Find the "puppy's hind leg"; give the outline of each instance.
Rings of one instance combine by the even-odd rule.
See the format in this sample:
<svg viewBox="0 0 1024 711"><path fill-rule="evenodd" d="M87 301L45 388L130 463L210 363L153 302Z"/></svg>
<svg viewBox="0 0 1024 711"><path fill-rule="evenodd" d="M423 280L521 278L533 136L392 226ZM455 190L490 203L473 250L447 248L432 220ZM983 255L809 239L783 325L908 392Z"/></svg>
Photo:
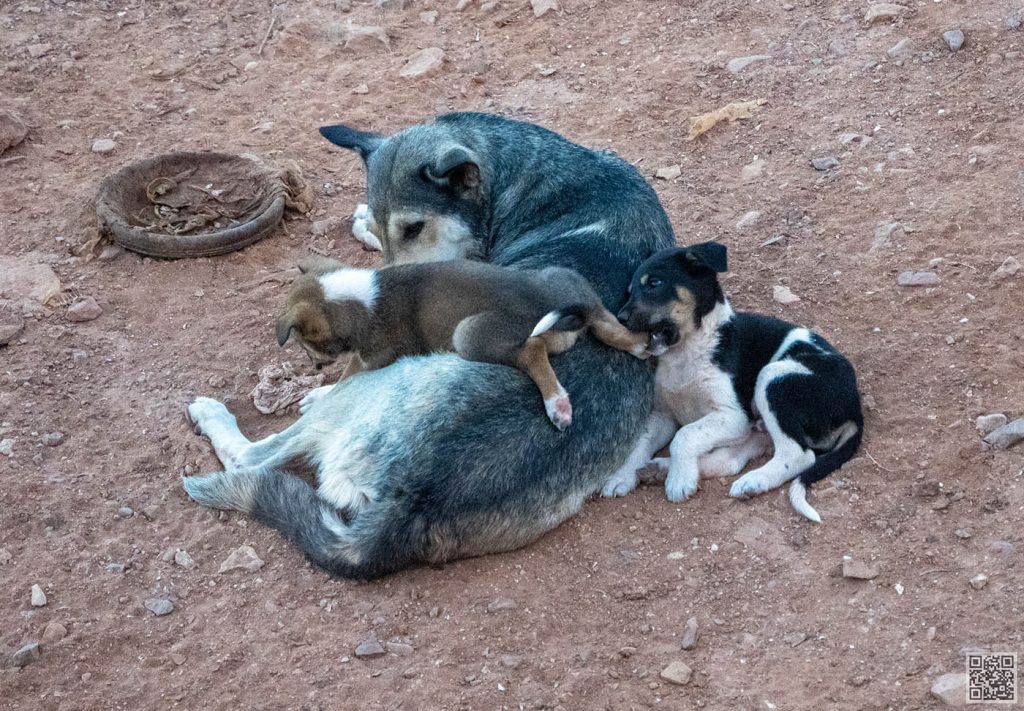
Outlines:
<svg viewBox="0 0 1024 711"><path fill-rule="evenodd" d="M602 306L592 313L589 325L594 336L604 343L617 349L625 351L641 359L645 359L650 356L647 350L649 334L631 332L617 320L615 316Z"/></svg>
<svg viewBox="0 0 1024 711"><path fill-rule="evenodd" d="M542 395L546 411L551 422L560 430L566 429L572 423L572 406L568 395L551 366L546 345L542 338L533 337L528 339L518 355L517 363L520 368L525 370L538 387Z"/></svg>
<svg viewBox="0 0 1024 711"><path fill-rule="evenodd" d="M730 477L739 474L751 460L759 458L767 452L772 442L766 432L752 431L746 439L734 445L716 448L711 452L701 457L699 465L701 476L708 477Z"/></svg>

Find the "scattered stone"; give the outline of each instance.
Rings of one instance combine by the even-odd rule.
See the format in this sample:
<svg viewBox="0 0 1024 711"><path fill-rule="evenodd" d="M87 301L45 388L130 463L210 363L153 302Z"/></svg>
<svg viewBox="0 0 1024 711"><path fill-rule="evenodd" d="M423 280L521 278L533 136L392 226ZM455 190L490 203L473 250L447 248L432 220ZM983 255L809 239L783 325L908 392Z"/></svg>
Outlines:
<svg viewBox="0 0 1024 711"><path fill-rule="evenodd" d="M220 389L226 387L227 381L225 377L218 374L213 374L208 380L208 384L212 387Z"/></svg>
<svg viewBox="0 0 1024 711"><path fill-rule="evenodd" d="M737 221L736 226L737 230L745 230L754 226L761 217L762 212L754 210L746 213Z"/></svg>
<svg viewBox="0 0 1024 711"><path fill-rule="evenodd" d="M37 584L33 584L31 588L31 605L34 607L44 607L47 603L47 598L41 587Z"/></svg>
<svg viewBox="0 0 1024 711"><path fill-rule="evenodd" d="M354 653L357 658L364 659L369 659L383 656L387 653L385 649L380 643L374 633L371 632L367 639L357 646Z"/></svg>
<svg viewBox="0 0 1024 711"><path fill-rule="evenodd" d="M726 66L727 70L733 74L737 74L750 65L757 62L770 60L772 56L766 55L752 55L735 58L729 61Z"/></svg>
<svg viewBox="0 0 1024 711"><path fill-rule="evenodd" d="M875 230L874 237L871 247L868 252L874 252L884 247L889 246L894 238L906 237L905 229L901 223L897 222L884 222L877 225Z"/></svg>
<svg viewBox="0 0 1024 711"><path fill-rule="evenodd" d="M175 564L185 569L191 569L194 565L194 561L188 552L182 549L176 549L173 558Z"/></svg>
<svg viewBox="0 0 1024 711"><path fill-rule="evenodd" d="M127 568L126 563L112 562L105 565L105 569L108 573L118 575L123 575Z"/></svg>
<svg viewBox="0 0 1024 711"><path fill-rule="evenodd" d="M987 586L989 580L988 576L982 573L977 574L977 575L970 579L969 584L976 590L980 590Z"/></svg>
<svg viewBox="0 0 1024 711"><path fill-rule="evenodd" d="M523 664L523 657L515 655L504 655L500 657L499 661L502 666L509 669L517 669Z"/></svg>
<svg viewBox="0 0 1024 711"><path fill-rule="evenodd" d="M659 676L664 680L673 684L682 686L688 684L692 675L692 669L687 665L680 661L674 661L662 670Z"/></svg>
<svg viewBox="0 0 1024 711"><path fill-rule="evenodd" d="M352 89L351 93L357 95L364 95L369 93L369 88L367 84L363 83L358 85Z"/></svg>
<svg viewBox="0 0 1024 711"><path fill-rule="evenodd" d="M798 646L802 643L807 640L807 635L802 632L796 631L785 634L782 639L784 643L794 648Z"/></svg>
<svg viewBox="0 0 1024 711"><path fill-rule="evenodd" d="M788 287L780 285L775 285L773 288L773 300L783 305L789 305L800 301L800 297L794 294Z"/></svg>
<svg viewBox="0 0 1024 711"><path fill-rule="evenodd" d="M14 652L11 658L13 666L20 668L24 667L40 658L41 654L38 642L30 642Z"/></svg>
<svg viewBox="0 0 1024 711"><path fill-rule="evenodd" d="M445 55L443 49L436 47L429 47L413 54L399 72L399 75L404 78L416 78L428 75L437 71L442 67Z"/></svg>
<svg viewBox="0 0 1024 711"><path fill-rule="evenodd" d="M456 4L455 9L457 12L461 12L465 10L471 3L472 5L473 0L458 0Z"/></svg>
<svg viewBox="0 0 1024 711"><path fill-rule="evenodd" d="M122 506L117 510L117 515L122 518L131 518L135 513L133 508L129 506Z"/></svg>
<svg viewBox="0 0 1024 711"><path fill-rule="evenodd" d="M25 322L20 316L8 312L0 313L0 346L4 346L9 344L13 340L20 335L24 328Z"/></svg>
<svg viewBox="0 0 1024 711"><path fill-rule="evenodd" d="M497 598L487 605L487 611L492 613L495 612L516 609L518 604L513 599L504 597Z"/></svg>
<svg viewBox="0 0 1024 711"><path fill-rule="evenodd" d="M965 40L965 36L962 30L956 29L943 32L943 37L951 51L957 51L963 47Z"/></svg>
<svg viewBox="0 0 1024 711"><path fill-rule="evenodd" d="M52 44L46 43L35 43L27 46L27 52L30 57L34 59L37 59L42 57L49 53L52 49Z"/></svg>
<svg viewBox="0 0 1024 711"><path fill-rule="evenodd" d="M30 257L14 257L0 255L0 299L18 300L30 298L44 305L61 292L62 286L57 276L47 264L35 261Z"/></svg>
<svg viewBox="0 0 1024 711"><path fill-rule="evenodd" d="M259 62L255 60L246 63L243 68L244 72L251 72L259 67Z"/></svg>
<svg viewBox="0 0 1024 711"><path fill-rule="evenodd" d="M149 598L144 603L145 608L151 612L154 616L164 616L169 614L174 610L174 606L172 602L165 598Z"/></svg>
<svg viewBox="0 0 1024 711"><path fill-rule="evenodd" d="M677 178L681 175L681 167L678 165L671 165L673 166L668 166L657 169L654 177L665 180L673 180Z"/></svg>
<svg viewBox="0 0 1024 711"><path fill-rule="evenodd" d="M952 707L962 707L966 705L966 675L962 673L948 673L939 677L933 682L930 692L933 697Z"/></svg>
<svg viewBox="0 0 1024 711"><path fill-rule="evenodd" d="M906 9L904 6L892 3L876 3L869 6L864 18L865 22L869 24L873 24L879 22L891 22L900 16Z"/></svg>
<svg viewBox="0 0 1024 711"><path fill-rule="evenodd" d="M255 551L251 546L243 545L232 552L221 564L218 570L219 574L240 570L251 572L261 569L265 564L257 555Z"/></svg>
<svg viewBox="0 0 1024 711"><path fill-rule="evenodd" d="M766 164L764 159L755 159L741 169L741 178L743 182L752 182L761 176Z"/></svg>
<svg viewBox="0 0 1024 711"><path fill-rule="evenodd" d="M368 51L379 47L390 48L390 40L384 28L379 26L368 26L356 25L349 21L345 28L344 37L344 48L355 51L360 50Z"/></svg>
<svg viewBox="0 0 1024 711"><path fill-rule="evenodd" d="M935 286L939 284L939 276L935 272L927 271L908 271L900 272L897 278L897 285L907 287L922 287Z"/></svg>
<svg viewBox="0 0 1024 711"><path fill-rule="evenodd" d="M86 296L78 299L67 308L66 316L69 321L76 322L84 322L93 320L102 315L103 310L92 296Z"/></svg>
<svg viewBox="0 0 1024 711"><path fill-rule="evenodd" d="M1012 557L1015 553L1015 545L1005 540L995 540L990 543L989 548L992 552L997 553L1007 558Z"/></svg>
<svg viewBox="0 0 1024 711"><path fill-rule="evenodd" d="M108 154L114 151L117 145L115 140L104 138L94 140L91 151L98 154Z"/></svg>
<svg viewBox="0 0 1024 711"><path fill-rule="evenodd" d="M958 538L962 540L966 540L971 538L973 534L969 529L965 529L961 528L954 531L954 535Z"/></svg>
<svg viewBox="0 0 1024 711"><path fill-rule="evenodd" d="M826 171L838 168L840 164L837 158L833 156L825 156L811 159L811 163L814 169L820 171Z"/></svg>
<svg viewBox="0 0 1024 711"><path fill-rule="evenodd" d="M176 652L169 655L170 660L177 666L181 666L185 663L186 659L185 655Z"/></svg>
<svg viewBox="0 0 1024 711"><path fill-rule="evenodd" d="M1024 440L1024 418L1021 418L999 427L984 437L984 441L997 450L1006 450Z"/></svg>
<svg viewBox="0 0 1024 711"><path fill-rule="evenodd" d="M28 131L27 127L22 120L10 112L0 111L0 155L8 149L20 144L27 136Z"/></svg>
<svg viewBox="0 0 1024 711"><path fill-rule="evenodd" d="M697 617L690 617L685 623L680 646L684 650L691 650L695 648L699 637L699 627Z"/></svg>
<svg viewBox="0 0 1024 711"><path fill-rule="evenodd" d="M888 56L897 61L905 61L911 58L913 53L912 40L905 37L900 40L887 51Z"/></svg>
<svg viewBox="0 0 1024 711"><path fill-rule="evenodd" d="M406 0L373 0L373 3L377 9L384 11L392 11L401 10L406 7Z"/></svg>
<svg viewBox="0 0 1024 711"><path fill-rule="evenodd" d="M1004 22L1008 29L1015 30L1019 29L1024 23L1024 9L1013 12L1008 16L1007 16Z"/></svg>
<svg viewBox="0 0 1024 711"><path fill-rule="evenodd" d="M52 621L45 626L41 637L43 644L54 644L60 641L66 637L68 632L65 626L57 622Z"/></svg>
<svg viewBox="0 0 1024 711"><path fill-rule="evenodd" d="M844 559L842 566L842 576L846 578L862 580L870 580L875 578L880 574L877 565L851 559Z"/></svg>
<svg viewBox="0 0 1024 711"><path fill-rule="evenodd" d="M42 443L46 446L53 447L59 446L65 440L64 434L60 432L51 432L44 435L41 439Z"/></svg>
<svg viewBox="0 0 1024 711"><path fill-rule="evenodd" d="M1014 256L1008 256L1003 262L989 277L994 281L1000 281L1008 279L1016 274L1022 268L1020 263Z"/></svg>
<svg viewBox="0 0 1024 711"><path fill-rule="evenodd" d="M118 258L124 253L124 249L120 245L108 244L101 251L97 258L99 261L106 262L110 262Z"/></svg>
<svg viewBox="0 0 1024 711"><path fill-rule="evenodd" d="M5 455L3 456L11 457L13 453L13 447L16 440L12 438L5 438L0 440L0 454Z"/></svg>
<svg viewBox="0 0 1024 711"><path fill-rule="evenodd" d="M536 18L541 17L551 10L558 11L559 7L557 0L530 0L533 11Z"/></svg>
<svg viewBox="0 0 1024 711"><path fill-rule="evenodd" d="M975 422L977 431L983 436L987 435L1006 424L1009 420L1005 414L997 413L977 417Z"/></svg>
<svg viewBox="0 0 1024 711"><path fill-rule="evenodd" d="M433 25L437 22L438 12L436 11L433 10L429 11L420 12L419 17L422 22L427 25Z"/></svg>
<svg viewBox="0 0 1024 711"><path fill-rule="evenodd" d="M7 565L13 558L12 554L5 548L0 548L0 565Z"/></svg>
<svg viewBox="0 0 1024 711"><path fill-rule="evenodd" d="M618 652L619 656L626 659L630 658L638 652L637 648L633 646L625 646L620 648Z"/></svg>
<svg viewBox="0 0 1024 711"><path fill-rule="evenodd" d="M939 481L932 479L917 481L912 484L912 495L917 498L931 498L938 496L942 493L941 485Z"/></svg>
<svg viewBox="0 0 1024 711"><path fill-rule="evenodd" d="M408 656L414 653L414 647L411 645L403 642L389 641L385 645L387 651L400 656Z"/></svg>

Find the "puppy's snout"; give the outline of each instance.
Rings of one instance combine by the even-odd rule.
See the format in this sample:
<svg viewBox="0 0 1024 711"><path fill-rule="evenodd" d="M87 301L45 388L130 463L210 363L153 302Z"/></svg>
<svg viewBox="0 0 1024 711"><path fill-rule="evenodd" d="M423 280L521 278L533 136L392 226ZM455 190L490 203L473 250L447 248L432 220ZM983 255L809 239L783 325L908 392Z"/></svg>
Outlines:
<svg viewBox="0 0 1024 711"><path fill-rule="evenodd" d="M624 325L628 325L629 320L632 318L633 312L631 308L625 305L617 314L617 318L620 323Z"/></svg>

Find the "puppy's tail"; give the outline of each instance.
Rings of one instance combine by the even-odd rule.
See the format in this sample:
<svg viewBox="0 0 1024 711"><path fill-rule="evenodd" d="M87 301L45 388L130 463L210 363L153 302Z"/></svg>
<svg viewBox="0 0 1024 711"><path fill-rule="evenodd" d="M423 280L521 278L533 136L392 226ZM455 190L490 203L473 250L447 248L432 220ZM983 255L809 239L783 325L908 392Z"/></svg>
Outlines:
<svg viewBox="0 0 1024 711"><path fill-rule="evenodd" d="M590 308L583 304L576 304L566 307L551 311L540 320L531 333L531 337L537 337L550 330L568 332L581 330L586 324Z"/></svg>
<svg viewBox="0 0 1024 711"><path fill-rule="evenodd" d="M792 481L789 490L789 500L796 511L808 519L817 523L821 523L821 518L817 511L807 502L806 495L807 489L814 483L819 481L838 469L852 457L861 444L863 432L863 426L862 422L857 422L853 433L836 448L816 458L815 462Z"/></svg>

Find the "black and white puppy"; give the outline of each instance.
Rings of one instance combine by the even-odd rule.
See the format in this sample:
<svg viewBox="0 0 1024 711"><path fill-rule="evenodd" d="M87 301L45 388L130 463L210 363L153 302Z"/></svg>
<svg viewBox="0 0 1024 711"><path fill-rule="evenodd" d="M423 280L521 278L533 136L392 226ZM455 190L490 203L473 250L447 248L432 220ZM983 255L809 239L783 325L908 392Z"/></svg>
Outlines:
<svg viewBox="0 0 1024 711"><path fill-rule="evenodd" d="M792 479L788 497L797 512L818 523L821 517L806 500L806 488L836 470L852 457L862 440L863 417L854 369L850 362L818 334L768 316L732 311L716 276L727 269L726 247L713 241L692 246L659 251L640 265L630 285L630 298L617 316L630 330L650 333L649 352L660 357L656 375L656 404L649 426L626 465L606 486L605 494L621 495L636 485L636 470L671 439L665 492L672 502L687 498L696 491L700 475L737 475L749 460L765 452L767 441L751 427L760 418L775 448L770 461L735 481L729 494L741 499L770 490Z"/></svg>

